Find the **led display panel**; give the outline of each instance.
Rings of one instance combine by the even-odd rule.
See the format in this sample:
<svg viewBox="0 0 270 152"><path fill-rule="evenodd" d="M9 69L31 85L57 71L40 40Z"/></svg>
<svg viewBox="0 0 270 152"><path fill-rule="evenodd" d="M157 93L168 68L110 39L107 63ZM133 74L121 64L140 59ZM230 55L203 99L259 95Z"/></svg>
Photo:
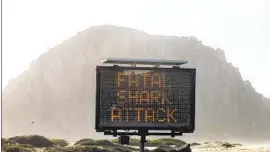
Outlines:
<svg viewBox="0 0 270 152"><path fill-rule="evenodd" d="M97 66L96 71L96 129L100 131L111 129L137 129L160 130L178 130L184 132L190 132L194 131L195 119L195 91L196 69L179 68L162 68L140 67L125 67L103 66Z"/></svg>

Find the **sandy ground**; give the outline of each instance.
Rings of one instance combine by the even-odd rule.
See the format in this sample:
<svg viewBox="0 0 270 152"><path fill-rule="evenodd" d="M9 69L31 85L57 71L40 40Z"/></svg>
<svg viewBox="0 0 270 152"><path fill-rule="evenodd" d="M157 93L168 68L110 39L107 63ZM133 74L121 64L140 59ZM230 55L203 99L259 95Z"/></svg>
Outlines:
<svg viewBox="0 0 270 152"><path fill-rule="evenodd" d="M223 143L219 142L212 142L208 143L201 143L203 144L196 146L191 146L192 152L270 152L270 142L269 145L252 145L254 146L248 145L238 145L234 147L230 148L226 148L220 145ZM157 148L155 147L147 147L147 149L151 150ZM70 146L74 145L75 141L70 141ZM138 146L137 148L139 148Z"/></svg>
<svg viewBox="0 0 270 152"><path fill-rule="evenodd" d="M230 148L226 148L222 146L221 147L221 143L206 143L208 144L204 144L196 146L192 146L192 151L195 152L270 152L270 146L247 146L245 145L241 146L237 146Z"/></svg>
<svg viewBox="0 0 270 152"><path fill-rule="evenodd" d="M203 148L201 147L193 147L192 150L192 152L270 152L270 147L253 148L239 147L230 148L214 147L206 147L208 148L204 147Z"/></svg>
<svg viewBox="0 0 270 152"><path fill-rule="evenodd" d="M269 146L265 145L258 146L246 146L248 145L237 146L230 148L226 148L220 145L223 143L219 142L213 142L209 143L205 143L197 146L191 146L192 152L270 152L270 144ZM155 149L155 147L147 148L150 150Z"/></svg>

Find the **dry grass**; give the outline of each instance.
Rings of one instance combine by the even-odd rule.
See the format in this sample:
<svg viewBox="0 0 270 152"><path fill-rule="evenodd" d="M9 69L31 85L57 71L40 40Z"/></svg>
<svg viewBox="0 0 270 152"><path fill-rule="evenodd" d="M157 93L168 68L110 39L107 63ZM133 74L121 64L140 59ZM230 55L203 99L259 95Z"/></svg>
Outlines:
<svg viewBox="0 0 270 152"><path fill-rule="evenodd" d="M31 136L18 136L7 139L2 137L2 152L87 152L129 152L138 151L140 149L128 146L123 146L116 143L116 140L105 140L83 139L77 141L74 145L70 145L66 140L60 139L49 139L42 136L35 135ZM238 143L231 143L219 141L214 142L196 143L190 143L192 152L202 152L206 151L213 152L249 152L253 151L264 152L270 152L270 147L248 148ZM180 150L187 144L181 140L165 138L163 139L153 140L148 143L149 146L158 145L150 149L153 150L146 150L149 152L185 152ZM138 146L138 139L131 139L133 145Z"/></svg>

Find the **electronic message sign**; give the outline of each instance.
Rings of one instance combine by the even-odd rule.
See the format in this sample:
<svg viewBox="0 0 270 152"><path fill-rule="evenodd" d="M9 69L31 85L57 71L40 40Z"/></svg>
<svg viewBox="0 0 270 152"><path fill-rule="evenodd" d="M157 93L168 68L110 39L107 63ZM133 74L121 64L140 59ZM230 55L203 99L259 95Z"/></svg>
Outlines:
<svg viewBox="0 0 270 152"><path fill-rule="evenodd" d="M176 130L184 132L194 132L195 112L195 89L196 69L177 68L162 68L140 67L126 67L104 66L97 66L96 85L96 130L102 131L112 129L142 129L144 128L150 130Z"/></svg>

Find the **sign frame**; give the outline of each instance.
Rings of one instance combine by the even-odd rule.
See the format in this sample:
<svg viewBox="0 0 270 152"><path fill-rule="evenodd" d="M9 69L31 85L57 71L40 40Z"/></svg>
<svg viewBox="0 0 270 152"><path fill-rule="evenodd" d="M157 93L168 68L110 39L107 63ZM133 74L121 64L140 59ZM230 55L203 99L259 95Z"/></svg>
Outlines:
<svg viewBox="0 0 270 152"><path fill-rule="evenodd" d="M116 66L104 66L98 65L100 66L96 66L96 108L95 115L96 113L95 120L95 128L97 132L102 132L110 130L161 130L171 130L183 133L193 133L195 129L195 106L196 82L196 69L192 68L186 68L174 67L170 68L166 67L142 67ZM193 72L194 81L191 81L192 84L191 89L191 109L190 113L191 119L191 123L190 127L176 127L172 126L164 127L160 127L159 128L158 123L153 123L153 127L143 127L145 126L137 127L118 127L104 127L100 126L100 81L101 73L99 72L103 69L112 69L119 70L123 69L128 70L165 70L169 69L180 70L191 70L191 72ZM157 126L154 125L157 124Z"/></svg>

